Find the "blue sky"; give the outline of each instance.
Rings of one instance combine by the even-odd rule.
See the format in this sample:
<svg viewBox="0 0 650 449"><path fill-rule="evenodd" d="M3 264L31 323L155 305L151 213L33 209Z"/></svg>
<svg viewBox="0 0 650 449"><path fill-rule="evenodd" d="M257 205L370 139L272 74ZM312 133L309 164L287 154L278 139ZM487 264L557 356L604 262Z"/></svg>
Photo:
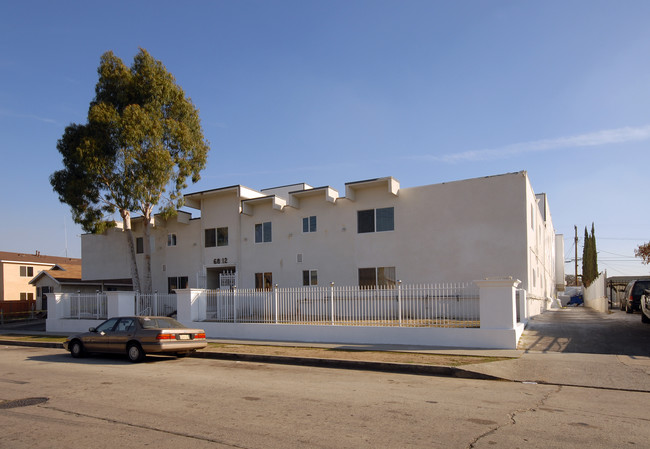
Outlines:
<svg viewBox="0 0 650 449"><path fill-rule="evenodd" d="M204 132L211 145L210 159L199 183L188 188L187 192L240 184L257 189L300 182L333 186L343 193L344 182L393 175L406 187L526 170L536 192L547 192L556 231L565 235L567 259L573 255L573 227L577 224L581 241L585 227L595 223L600 265L610 275L649 274L650 269L633 257L634 247L650 239L650 209L647 205L647 172L650 161L650 1L384 1L380 0L220 1L39 2L26 0L0 3L0 181L3 193L0 250L80 257L80 228L73 223L67 206L60 204L49 183L49 175L62 166L55 144L69 123L84 123L97 79L100 54L110 49L129 66L140 46L162 61L200 110Z"/></svg>

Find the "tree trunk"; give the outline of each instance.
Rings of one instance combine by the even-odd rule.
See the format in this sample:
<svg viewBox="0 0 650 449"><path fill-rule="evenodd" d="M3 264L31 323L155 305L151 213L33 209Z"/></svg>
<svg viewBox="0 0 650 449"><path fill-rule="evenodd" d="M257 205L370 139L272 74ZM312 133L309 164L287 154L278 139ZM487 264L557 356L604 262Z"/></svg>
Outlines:
<svg viewBox="0 0 650 449"><path fill-rule="evenodd" d="M146 205L143 209L144 213L143 231L144 237L144 246L143 244L145 262L144 269L145 271L144 276L143 289L144 287L143 293L153 294L151 266L151 247L150 228L151 216L153 208L151 205Z"/></svg>
<svg viewBox="0 0 650 449"><path fill-rule="evenodd" d="M136 258L136 251L134 239L132 229L131 227L130 212L125 210L120 210L120 214L123 220L124 225L124 229L126 234L129 250L129 255L132 283L133 290L137 292L141 292L141 288Z"/></svg>

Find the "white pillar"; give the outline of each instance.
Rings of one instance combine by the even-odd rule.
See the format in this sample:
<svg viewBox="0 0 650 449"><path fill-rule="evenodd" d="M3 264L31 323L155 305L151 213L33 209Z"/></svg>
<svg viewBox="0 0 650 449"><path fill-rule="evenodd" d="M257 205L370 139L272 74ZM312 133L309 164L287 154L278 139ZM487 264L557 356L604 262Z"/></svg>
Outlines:
<svg viewBox="0 0 650 449"><path fill-rule="evenodd" d="M483 280L473 281L479 286L480 294L480 329L514 329L517 323L516 314L516 287L522 282L511 277L505 278L488 278Z"/></svg>
<svg viewBox="0 0 650 449"><path fill-rule="evenodd" d="M175 289L177 302L177 320L190 327L194 321L201 321L206 319L207 309L205 290L189 288L187 289Z"/></svg>
<svg viewBox="0 0 650 449"><path fill-rule="evenodd" d="M106 292L107 298L107 317L109 318L119 316L131 316L135 315L135 292L129 291L110 291Z"/></svg>

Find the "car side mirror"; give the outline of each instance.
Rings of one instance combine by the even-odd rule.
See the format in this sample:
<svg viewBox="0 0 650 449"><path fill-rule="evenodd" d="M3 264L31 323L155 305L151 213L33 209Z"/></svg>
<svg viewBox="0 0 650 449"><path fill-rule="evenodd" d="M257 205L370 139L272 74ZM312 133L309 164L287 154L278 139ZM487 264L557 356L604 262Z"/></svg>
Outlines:
<svg viewBox="0 0 650 449"><path fill-rule="evenodd" d="M90 327L89 329L89 333L90 332L94 333L97 332L96 328L94 327Z"/></svg>

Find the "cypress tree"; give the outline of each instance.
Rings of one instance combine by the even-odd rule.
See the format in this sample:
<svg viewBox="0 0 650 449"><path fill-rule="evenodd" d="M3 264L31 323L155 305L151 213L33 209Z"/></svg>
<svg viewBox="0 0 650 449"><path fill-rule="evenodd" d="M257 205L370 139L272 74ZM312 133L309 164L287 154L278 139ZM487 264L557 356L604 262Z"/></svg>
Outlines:
<svg viewBox="0 0 650 449"><path fill-rule="evenodd" d="M587 287L598 277L597 251L596 249L595 230L594 223L592 223L591 233L590 234L585 226L585 230L583 252L583 285Z"/></svg>
<svg viewBox="0 0 650 449"><path fill-rule="evenodd" d="M591 260L590 255L590 247L589 240L590 242L589 234L585 226L584 235L583 247L582 264L582 280L584 287L588 286L591 282L589 277L591 272L590 265Z"/></svg>

